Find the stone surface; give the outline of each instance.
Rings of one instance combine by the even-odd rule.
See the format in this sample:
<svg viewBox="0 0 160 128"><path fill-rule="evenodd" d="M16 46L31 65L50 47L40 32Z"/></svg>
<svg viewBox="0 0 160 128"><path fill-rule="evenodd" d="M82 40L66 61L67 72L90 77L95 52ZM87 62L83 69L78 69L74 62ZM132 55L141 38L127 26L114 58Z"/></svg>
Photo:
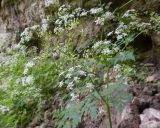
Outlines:
<svg viewBox="0 0 160 128"><path fill-rule="evenodd" d="M151 85L140 85L133 87L130 91L133 95L134 96L132 101L128 104L126 106L124 110L123 111L121 118L122 119L118 127L119 128L159 128L160 126L160 94L159 90L160 91L158 86L156 86L149 84Z"/></svg>
<svg viewBox="0 0 160 128"><path fill-rule="evenodd" d="M14 4L11 6L9 5L10 1L4 5L2 5L2 2L5 0L2 0L1 4L0 13L0 31L5 31L10 32L8 31L12 32L21 30L28 26L32 26L34 24L41 21L41 17L42 18L45 16L44 11L44 4L43 0L35 0L34 2L30 0L26 1L23 0L18 2L19 3Z"/></svg>
<svg viewBox="0 0 160 128"><path fill-rule="evenodd" d="M130 8L134 8L142 12L147 11L155 11L159 12L160 10L160 0L133 0L132 4L131 4Z"/></svg>
<svg viewBox="0 0 160 128"><path fill-rule="evenodd" d="M150 121L146 122L142 124L141 124L139 128L160 128L160 122L154 121Z"/></svg>
<svg viewBox="0 0 160 128"><path fill-rule="evenodd" d="M155 58L158 64L160 64L160 56L159 58L160 52L160 33L158 32L154 33L152 33L151 38L152 38L153 46L153 54L155 55L153 55Z"/></svg>
<svg viewBox="0 0 160 128"><path fill-rule="evenodd" d="M9 47L14 41L15 43L16 38L16 34L5 32L7 33L3 32L0 32L0 52L4 51L7 47Z"/></svg>
<svg viewBox="0 0 160 128"><path fill-rule="evenodd" d="M146 123L148 121L157 120L155 121L160 121L160 111L152 108L148 108L150 109L146 109L142 112L144 113L140 115L141 123Z"/></svg>

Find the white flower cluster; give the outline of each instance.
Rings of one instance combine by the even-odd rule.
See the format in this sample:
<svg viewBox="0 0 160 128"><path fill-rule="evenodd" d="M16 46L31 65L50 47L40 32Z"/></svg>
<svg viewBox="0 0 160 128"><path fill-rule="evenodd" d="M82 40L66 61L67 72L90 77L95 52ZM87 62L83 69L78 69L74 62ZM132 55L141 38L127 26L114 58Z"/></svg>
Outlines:
<svg viewBox="0 0 160 128"><path fill-rule="evenodd" d="M77 84L82 76L86 76L87 75L86 72L81 69L83 67L81 65L77 65L79 66L72 67L67 70L68 71L63 72L58 76L63 78L63 79L61 82L60 80L59 87L63 87L63 86L67 85L67 89L69 90L73 90L74 85Z"/></svg>
<svg viewBox="0 0 160 128"><path fill-rule="evenodd" d="M99 41L94 44L92 48L97 51L98 51L102 54L111 54L112 53L112 49L111 51L110 46L112 45L110 40L108 41L109 40L105 40L103 41Z"/></svg>
<svg viewBox="0 0 160 128"><path fill-rule="evenodd" d="M24 86L28 85L32 85L34 82L34 77L30 75L29 76L25 76L18 79L17 78L17 82L16 80L17 84L22 84Z"/></svg>
<svg viewBox="0 0 160 128"><path fill-rule="evenodd" d="M109 40L102 40L104 41L99 41L95 43L92 47L94 52L94 54L96 54L101 55L99 54L105 55L109 55L109 56L116 53L120 51L120 49L117 45L117 44L110 43L112 42Z"/></svg>
<svg viewBox="0 0 160 128"><path fill-rule="evenodd" d="M105 41L100 41L96 42L93 46L93 49L97 49L99 47L103 45L108 45L112 42L111 41L103 40Z"/></svg>
<svg viewBox="0 0 160 128"><path fill-rule="evenodd" d="M137 29L138 27L139 31L144 31L147 30L145 31L150 30L152 29L152 27L151 23L147 23L143 22L139 24L137 24Z"/></svg>
<svg viewBox="0 0 160 128"><path fill-rule="evenodd" d="M20 44L24 44L25 42L29 42L31 39L33 35L32 30L31 32L29 28L25 28L25 30L21 33L21 37Z"/></svg>
<svg viewBox="0 0 160 128"><path fill-rule="evenodd" d="M34 25L34 26L26 28L25 29L21 34L20 37L21 37L20 44L24 44L30 41L33 37L33 33L36 31L38 31L36 30L40 28L40 26L38 25Z"/></svg>
<svg viewBox="0 0 160 128"><path fill-rule="evenodd" d="M126 25L122 22L121 22L115 31L116 36L117 40L118 41L119 41L127 36L127 34L128 26Z"/></svg>
<svg viewBox="0 0 160 128"><path fill-rule="evenodd" d="M4 113L9 111L9 108L3 105L0 105L0 112Z"/></svg>
<svg viewBox="0 0 160 128"><path fill-rule="evenodd" d="M127 10L123 15L122 17L125 18L133 18L131 19L135 18L136 12L136 10L134 9L130 9L132 10Z"/></svg>
<svg viewBox="0 0 160 128"><path fill-rule="evenodd" d="M77 8L70 13L70 6L68 5L62 5L58 10L58 17L56 21L55 22L54 34L55 32L56 34L60 33L64 31L64 28L70 27L74 25L70 25L74 22L76 22L76 19L80 17L86 16L88 12L83 9L79 7L80 8Z"/></svg>
<svg viewBox="0 0 160 128"><path fill-rule="evenodd" d="M89 14L98 14L103 12L103 8L99 7L100 8L91 8L89 12L91 13Z"/></svg>
<svg viewBox="0 0 160 128"><path fill-rule="evenodd" d="M98 17L96 21L95 20L96 25L104 25L104 22L107 21L111 20L115 18L113 14L114 13L112 13L108 11L100 17Z"/></svg>
<svg viewBox="0 0 160 128"><path fill-rule="evenodd" d="M79 96L82 92L82 90L86 92L90 92L93 91L94 87L94 86L91 80L92 79L96 77L95 74L92 73L91 69L80 65L78 65L73 67L72 67L63 72L62 71L59 75L59 82L60 80L58 87L62 87L67 89L70 93L69 94L71 98L70 100L73 101L78 101Z"/></svg>
<svg viewBox="0 0 160 128"><path fill-rule="evenodd" d="M48 20L49 19L45 18L43 20L42 18L41 25L41 29L44 31L46 31L48 27Z"/></svg>
<svg viewBox="0 0 160 128"><path fill-rule="evenodd" d="M160 31L160 14L152 12L150 15L150 23L154 25L151 26L154 28L151 28L155 31L156 29L156 31Z"/></svg>
<svg viewBox="0 0 160 128"><path fill-rule="evenodd" d="M69 95L71 96L71 101L75 101L79 98L79 94L77 94L73 92Z"/></svg>
<svg viewBox="0 0 160 128"><path fill-rule="evenodd" d="M121 71L122 66L118 64L116 64L113 68L114 71L119 72Z"/></svg>
<svg viewBox="0 0 160 128"><path fill-rule="evenodd" d="M45 7L48 7L53 4L53 0L47 0L43 1L45 2Z"/></svg>
<svg viewBox="0 0 160 128"><path fill-rule="evenodd" d="M59 7L58 12L58 16L62 16L63 15L68 14L71 9L71 6L69 5L63 5Z"/></svg>
<svg viewBox="0 0 160 128"><path fill-rule="evenodd" d="M34 61L29 61L31 62L28 62L25 66L23 74L26 75L28 73L29 69L33 67L35 65Z"/></svg>
<svg viewBox="0 0 160 128"><path fill-rule="evenodd" d="M86 87L90 90L90 92L94 89L94 85L91 83L86 83Z"/></svg>
<svg viewBox="0 0 160 128"><path fill-rule="evenodd" d="M96 21L95 20L96 25L104 25L105 18L103 17L98 17Z"/></svg>

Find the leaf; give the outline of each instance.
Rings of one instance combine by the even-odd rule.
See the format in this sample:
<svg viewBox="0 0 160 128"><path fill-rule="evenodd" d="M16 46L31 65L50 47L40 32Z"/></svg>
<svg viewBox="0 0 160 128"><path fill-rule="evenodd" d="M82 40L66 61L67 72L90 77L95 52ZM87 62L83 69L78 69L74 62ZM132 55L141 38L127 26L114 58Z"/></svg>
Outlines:
<svg viewBox="0 0 160 128"><path fill-rule="evenodd" d="M128 85L124 85L123 83L124 79L121 78L112 85L110 85L107 89L106 87L102 93L102 96L105 97L106 100L106 97L110 97L109 98L110 103L114 106L120 111L122 111L124 107L124 106L126 103L127 102L132 98L132 95L128 93L126 89L128 88Z"/></svg>
<svg viewBox="0 0 160 128"><path fill-rule="evenodd" d="M130 61L135 61L135 57L133 51L124 51L117 54L117 55L112 58L111 58L110 62L113 66L114 65L118 63L124 63Z"/></svg>

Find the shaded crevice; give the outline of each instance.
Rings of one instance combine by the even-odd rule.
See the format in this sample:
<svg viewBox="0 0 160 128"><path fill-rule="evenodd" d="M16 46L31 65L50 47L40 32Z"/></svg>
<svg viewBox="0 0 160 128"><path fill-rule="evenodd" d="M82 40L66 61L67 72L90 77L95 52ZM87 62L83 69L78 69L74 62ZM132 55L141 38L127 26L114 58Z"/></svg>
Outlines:
<svg viewBox="0 0 160 128"><path fill-rule="evenodd" d="M153 45L152 41L151 36L143 34L140 35L134 39L134 40L131 44L136 51L137 53L141 53L146 52L152 50L153 46Z"/></svg>

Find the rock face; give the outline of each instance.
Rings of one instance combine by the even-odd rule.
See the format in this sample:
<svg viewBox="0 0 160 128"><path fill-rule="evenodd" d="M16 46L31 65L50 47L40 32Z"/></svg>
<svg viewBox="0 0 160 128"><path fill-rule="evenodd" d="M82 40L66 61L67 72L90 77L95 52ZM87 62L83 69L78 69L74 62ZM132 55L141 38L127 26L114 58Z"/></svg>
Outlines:
<svg viewBox="0 0 160 128"><path fill-rule="evenodd" d="M5 33L1 32L0 32L0 51L4 51L8 46L9 48L9 45L13 42L15 42L16 34L8 33L3 32Z"/></svg>
<svg viewBox="0 0 160 128"><path fill-rule="evenodd" d="M134 8L142 12L147 11L154 11L159 12L160 10L160 1L158 0L134 0L132 3L131 8Z"/></svg>
<svg viewBox="0 0 160 128"><path fill-rule="evenodd" d="M44 10L44 4L43 0L35 0L34 2L30 0L27 1L23 0L16 3L11 6L10 4L11 4L9 0L8 3L4 3L3 1L5 0L1 0L0 17L0 31L3 32L13 32L18 31L25 28L25 27L33 25L41 21L41 19L45 17Z"/></svg>
<svg viewBox="0 0 160 128"><path fill-rule="evenodd" d="M122 114L122 120L118 127L119 128L160 128L160 91L159 87L151 85L140 86L140 85L136 87L134 87L130 90L134 97L132 101L126 106Z"/></svg>
<svg viewBox="0 0 160 128"><path fill-rule="evenodd" d="M160 33L156 32L158 33L152 33L151 37L152 39L153 44L154 48L153 46L153 52L155 57L158 64L160 64L160 56L159 58L160 52Z"/></svg>
<svg viewBox="0 0 160 128"><path fill-rule="evenodd" d="M160 111L157 110L152 108L148 108L150 109L146 109L142 112L144 113L140 115L141 123L140 128L160 128Z"/></svg>
<svg viewBox="0 0 160 128"><path fill-rule="evenodd" d="M45 18L44 7L44 1L42 0L33 0L35 1L29 0L12 0L14 1L6 0L0 0L0 52L6 51L5 50L6 48L12 44L17 42L17 38L15 37L18 37L19 33L23 31L25 27L32 26L36 24L40 24L43 18Z"/></svg>

